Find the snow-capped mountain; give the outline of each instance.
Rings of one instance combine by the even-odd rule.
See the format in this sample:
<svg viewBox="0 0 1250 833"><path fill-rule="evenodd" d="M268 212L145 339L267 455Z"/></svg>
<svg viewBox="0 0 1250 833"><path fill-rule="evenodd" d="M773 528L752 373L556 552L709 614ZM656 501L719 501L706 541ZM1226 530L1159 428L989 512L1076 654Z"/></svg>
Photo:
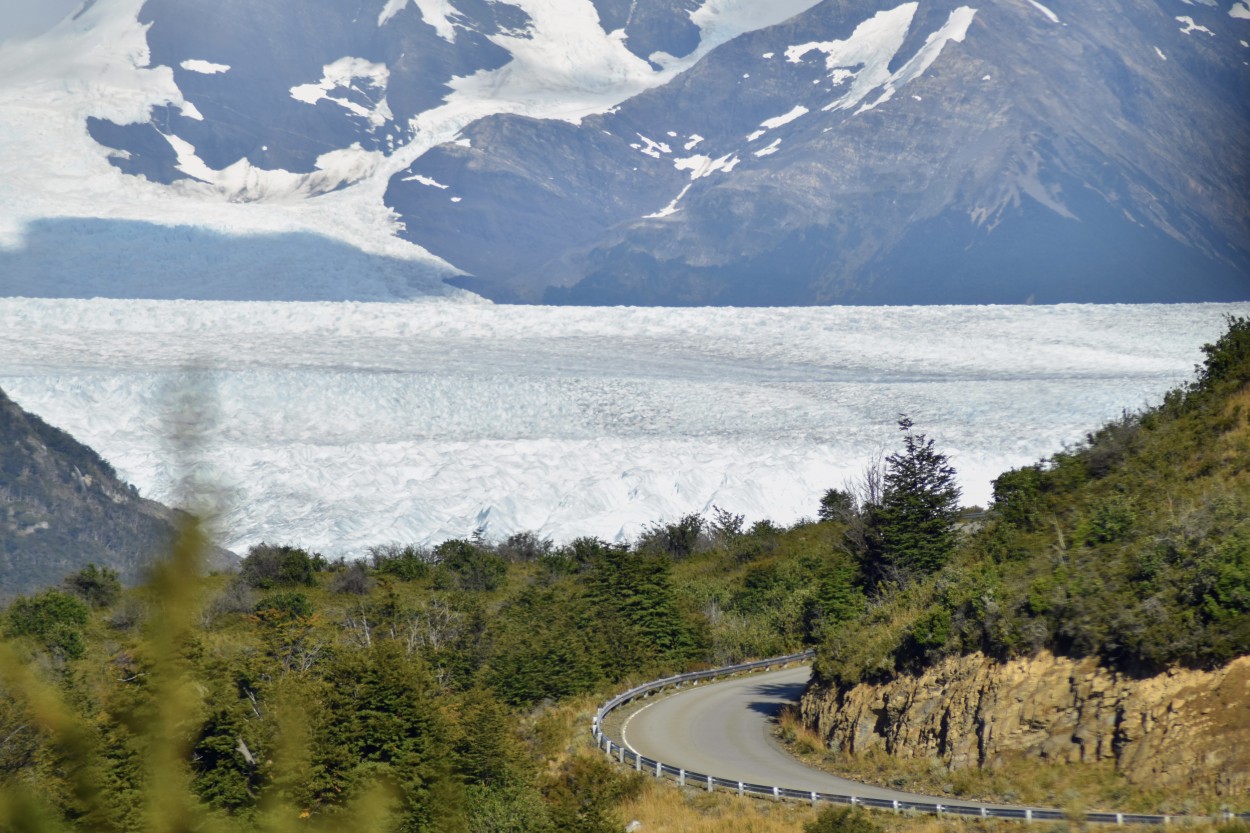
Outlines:
<svg viewBox="0 0 1250 833"><path fill-rule="evenodd" d="M12 294L243 298L400 298L439 292L441 278L495 299L566 303L756 304L1227 300L1250 297L1250 7L1245 0L1047 0L924 0L881 4L852 0L517 0L89 0L51 29L0 43L0 288ZM140 276L116 258L73 257L102 243L126 250L145 245L166 259Z"/></svg>

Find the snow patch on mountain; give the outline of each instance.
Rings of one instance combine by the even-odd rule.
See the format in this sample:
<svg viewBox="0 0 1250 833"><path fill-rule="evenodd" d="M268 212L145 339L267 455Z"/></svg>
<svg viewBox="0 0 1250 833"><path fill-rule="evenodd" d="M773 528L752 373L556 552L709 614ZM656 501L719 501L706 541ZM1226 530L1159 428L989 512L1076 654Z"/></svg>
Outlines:
<svg viewBox="0 0 1250 833"><path fill-rule="evenodd" d="M1185 26L1180 30L1182 34L1189 35L1196 31L1205 33L1211 36L1216 35L1213 31L1206 27L1195 22L1192 17L1186 16L1179 16L1174 18Z"/></svg>
<svg viewBox="0 0 1250 833"><path fill-rule="evenodd" d="M696 180L710 175L717 172L731 172L740 161L735 152L716 159L708 156L698 155L674 160L674 167L679 170L689 170L691 174L691 180Z"/></svg>
<svg viewBox="0 0 1250 833"><path fill-rule="evenodd" d="M767 130L775 129L790 123L807 114L809 109L801 105L797 105L790 111L780 116L763 121L759 126Z"/></svg>
<svg viewBox="0 0 1250 833"><path fill-rule="evenodd" d="M639 144L635 143L630 145L631 148L638 150L645 155L658 159L664 155L672 153L672 149L667 143L657 142L641 134L636 134L643 144Z"/></svg>
<svg viewBox="0 0 1250 833"><path fill-rule="evenodd" d="M689 171L692 182L685 185L676 197L664 208L651 214L644 215L644 219L661 219L677 213L681 201L690 191L694 181L711 175L718 172L731 173L741 160L736 153L732 152L719 158L702 155L674 159L674 166L677 170ZM694 146L690 144L687 149Z"/></svg>
<svg viewBox="0 0 1250 833"><path fill-rule="evenodd" d="M692 184L686 184L679 193L667 206L660 210L651 214L644 215L644 219L661 219L673 215L679 211L679 204L681 200L691 190Z"/></svg>
<svg viewBox="0 0 1250 833"><path fill-rule="evenodd" d="M341 58L324 66L322 78L319 82L298 85L290 89L291 98L313 105L322 100L328 100L356 115L366 119L376 129L393 118L385 96L389 75L389 69L383 64L349 56ZM357 92L365 97L376 95L372 107L367 107L343 95L330 95L334 91Z"/></svg>
<svg viewBox="0 0 1250 833"><path fill-rule="evenodd" d="M952 12L943 27L929 35L921 49L896 72L891 73L889 68L905 42L919 4L911 1L890 10L883 10L859 25L848 39L792 45L785 52L788 61L801 64L812 51L824 53L827 71L834 87L840 87L853 78L850 90L823 108L827 111L847 110L857 107L856 114L875 108L892 98L897 89L921 76L932 65L948 42L963 40L976 13L972 7L960 7ZM882 92L873 102L863 103L868 96L879 88Z"/></svg>
<svg viewBox="0 0 1250 833"><path fill-rule="evenodd" d="M875 101L861 105L857 113L872 109L891 99L898 88L902 87L923 75L936 60L949 42L962 42L976 14L976 10L970 7L964 6L952 11L946 23L937 31L929 35L921 49L884 83L881 95Z"/></svg>
<svg viewBox="0 0 1250 833"><path fill-rule="evenodd" d="M1049 8L1036 0L1028 0L1028 2L1045 16L1053 23L1060 25L1061 21L1057 14Z"/></svg>
<svg viewBox="0 0 1250 833"><path fill-rule="evenodd" d="M186 70L202 74L216 74L229 71L231 67L225 64L216 63L200 59L188 59L180 62L180 67Z"/></svg>
<svg viewBox="0 0 1250 833"><path fill-rule="evenodd" d="M701 30L703 41L713 48L744 33L759 30L779 24L818 5L823 0L771 0L764 2L757 0L708 0L690 15L691 19Z"/></svg>
<svg viewBox="0 0 1250 833"><path fill-rule="evenodd" d="M456 37L455 28L451 18L458 13L449 0L388 0L379 15L378 26L382 26L411 3L415 4L421 14L423 21L435 29L440 38L454 44Z"/></svg>
<svg viewBox="0 0 1250 833"><path fill-rule="evenodd" d="M854 78L850 91L824 108L825 110L848 109L858 104L873 90L885 84L890 79L889 64L903 44L918 6L916 2L903 4L892 10L884 10L858 25L849 39L793 45L785 50L787 61L800 64L811 51L824 53L826 67L835 86L841 86L848 79Z"/></svg>
<svg viewBox="0 0 1250 833"><path fill-rule="evenodd" d="M403 177L403 181L415 181L421 184L437 188L443 190L448 190L450 186L443 184L432 178L419 174Z"/></svg>
<svg viewBox="0 0 1250 833"><path fill-rule="evenodd" d="M772 143L765 147L753 152L756 157L765 157L776 153L779 149L782 143L782 139L776 138Z"/></svg>

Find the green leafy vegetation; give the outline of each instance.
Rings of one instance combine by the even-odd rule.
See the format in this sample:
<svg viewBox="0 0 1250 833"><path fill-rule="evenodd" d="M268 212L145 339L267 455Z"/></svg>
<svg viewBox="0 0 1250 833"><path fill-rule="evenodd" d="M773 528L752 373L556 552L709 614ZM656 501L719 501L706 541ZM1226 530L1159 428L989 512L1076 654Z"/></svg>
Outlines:
<svg viewBox="0 0 1250 833"><path fill-rule="evenodd" d="M908 435L904 453L889 456L881 500L849 509L842 496L826 496L827 515L849 517L848 531L859 525L867 533L846 538L870 581L864 612L827 632L816 666L822 678L844 685L921 668L944 656L981 651L1000 659L1030 654L1044 648L1073 657L1095 656L1103 663L1135 673L1154 673L1176 664L1210 668L1250 652L1250 361L1250 320L1230 317L1228 333L1203 349L1206 359L1192 383L1169 393L1161 405L1116 420L1045 461L1003 474L994 482L994 502L985 518L957 528L951 502L937 499L950 485L941 482L945 464L925 440ZM928 481L911 473L922 466L932 474ZM893 506L916 507L910 516ZM902 518L903 532L888 528Z"/></svg>
<svg viewBox="0 0 1250 833"><path fill-rule="evenodd" d="M158 829L250 830L331 829L486 831L619 831L623 825L615 807L637 795L637 780L580 747L588 709L617 685L692 668L798 650L826 624L852 616L864 604L855 563L837 548L834 528L809 523L787 530L763 523L744 531L741 520L722 515L714 525L684 521L627 546L585 537L561 548L529 534L495 544L477 538L453 541L432 549L384 546L359 563L331 562L299 548L266 544L251 549L237 573L201 577L186 551L155 570L148 585L121 591L110 571L91 566L64 579L65 588L15 600L3 615L5 641L0 648L0 829L144 831ZM552 723L566 704L580 704L577 718Z"/></svg>
<svg viewBox="0 0 1250 833"><path fill-rule="evenodd" d="M884 833L884 828L864 811L845 807L828 807L821 810L817 817L803 826L803 833Z"/></svg>

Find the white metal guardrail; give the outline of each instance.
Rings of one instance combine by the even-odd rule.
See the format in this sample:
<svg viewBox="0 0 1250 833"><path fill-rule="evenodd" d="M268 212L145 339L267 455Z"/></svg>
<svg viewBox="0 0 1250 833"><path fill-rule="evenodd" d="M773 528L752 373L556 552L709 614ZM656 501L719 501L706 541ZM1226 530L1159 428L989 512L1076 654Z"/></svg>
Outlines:
<svg viewBox="0 0 1250 833"><path fill-rule="evenodd" d="M806 801L815 806L822 802L892 811L1033 821L1064 821L1072 817L1060 809L993 806L964 801L949 805L921 800L894 800L791 789L779 786L755 784L688 770L640 755L610 738L602 729L608 715L619 707L663 689L810 660L815 652L810 651L714 669L677 675L645 683L615 696L603 704L594 715L592 730L597 746L614 762L658 778L670 779L680 785L773 799ZM1167 824L1176 822L1197 821L1198 817L1189 816L1091 811L1083 814L1084 820L1091 823L1114 824ZM1250 813L1237 814L1226 812L1215 821L1250 820Z"/></svg>

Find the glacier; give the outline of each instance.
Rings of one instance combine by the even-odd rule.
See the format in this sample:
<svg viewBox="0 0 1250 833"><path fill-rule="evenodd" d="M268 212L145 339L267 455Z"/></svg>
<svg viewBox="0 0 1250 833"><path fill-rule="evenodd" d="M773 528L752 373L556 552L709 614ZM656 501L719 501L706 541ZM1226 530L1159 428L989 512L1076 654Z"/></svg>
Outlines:
<svg viewBox="0 0 1250 833"><path fill-rule="evenodd" d="M874 453L897 447L897 414L907 413L955 462L966 505L987 503L992 478L1005 469L1036 461L1127 410L1142 407L1191 375L1204 343L1219 337L1227 314L1250 315L1250 304L971 307L659 308L512 307L434 299L403 304L29 299L0 298L0 384L19 404L98 450L145 495L207 513L217 540L238 552L259 541L288 542L351 558L382 542L428 544L481 531L495 539L526 529L562 542L584 534L626 540L656 523L715 508L786 523L815 514L821 493L857 477Z"/></svg>

